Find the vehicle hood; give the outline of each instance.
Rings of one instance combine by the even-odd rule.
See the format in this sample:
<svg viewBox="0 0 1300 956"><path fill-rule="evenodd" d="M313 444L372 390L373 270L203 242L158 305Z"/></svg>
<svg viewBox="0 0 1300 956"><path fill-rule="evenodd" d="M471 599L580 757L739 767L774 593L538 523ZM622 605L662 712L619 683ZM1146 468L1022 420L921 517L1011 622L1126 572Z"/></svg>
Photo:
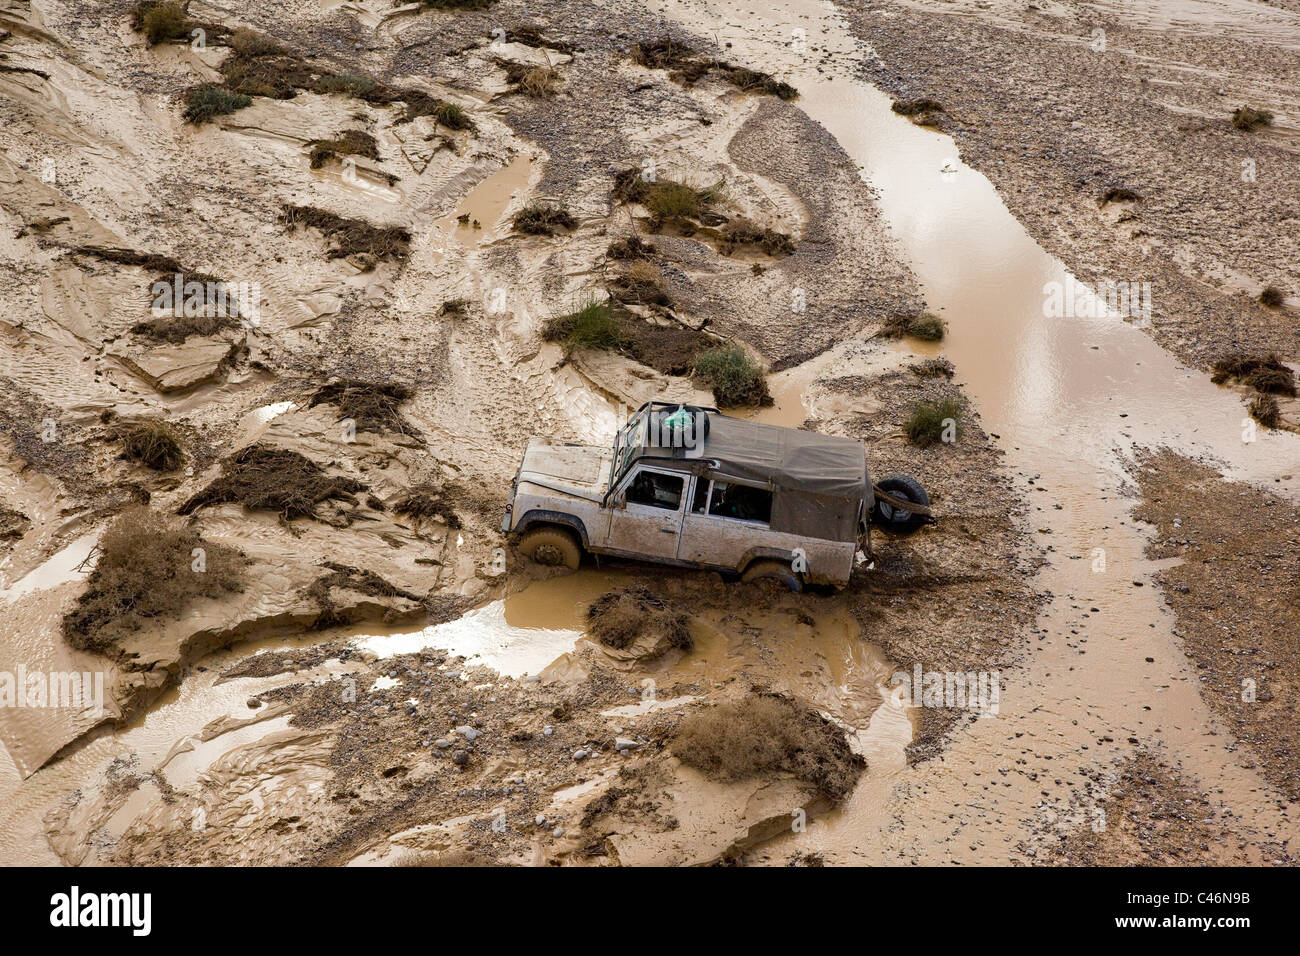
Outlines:
<svg viewBox="0 0 1300 956"><path fill-rule="evenodd" d="M600 500L606 488L611 461L611 451L605 448L534 437L526 447L518 478L519 484L528 483L552 491L573 495L590 500Z"/></svg>

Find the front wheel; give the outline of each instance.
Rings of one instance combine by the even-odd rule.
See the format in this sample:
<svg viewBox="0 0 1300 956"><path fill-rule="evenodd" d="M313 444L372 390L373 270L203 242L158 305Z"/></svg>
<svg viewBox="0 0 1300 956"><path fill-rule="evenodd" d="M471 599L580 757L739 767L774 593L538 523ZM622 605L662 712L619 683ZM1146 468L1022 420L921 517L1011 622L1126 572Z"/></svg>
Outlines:
<svg viewBox="0 0 1300 956"><path fill-rule="evenodd" d="M886 530L898 534L909 534L928 521L925 515L917 514L889 504L877 497L872 515L874 522ZM878 483L878 488L893 497L928 508L930 501L922 485L912 477L905 475L893 475Z"/></svg>
<svg viewBox="0 0 1300 956"><path fill-rule="evenodd" d="M742 582L749 582L761 579L772 579L778 581L791 591L796 592L802 592L802 582L799 577L788 564L775 560L760 560L752 563L742 574Z"/></svg>
<svg viewBox="0 0 1300 956"><path fill-rule="evenodd" d="M581 559L581 546L572 533L554 526L546 526L527 531L520 539L519 548L524 555L539 564L547 566L563 566L573 570L578 570Z"/></svg>

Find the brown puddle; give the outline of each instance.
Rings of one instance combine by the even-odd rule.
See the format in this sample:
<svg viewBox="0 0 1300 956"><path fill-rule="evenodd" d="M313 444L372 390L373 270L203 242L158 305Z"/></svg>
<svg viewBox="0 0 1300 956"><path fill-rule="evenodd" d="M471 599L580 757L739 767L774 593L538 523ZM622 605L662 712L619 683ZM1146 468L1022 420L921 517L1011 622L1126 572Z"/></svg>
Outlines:
<svg viewBox="0 0 1300 956"><path fill-rule="evenodd" d="M471 190L445 219L445 227L460 245L470 247L502 237L508 230L502 220L506 211L517 196L529 188L533 173L534 161L528 155L518 154L504 167L490 175ZM467 217L463 223L460 217Z"/></svg>
<svg viewBox="0 0 1300 956"><path fill-rule="evenodd" d="M1122 317L1047 318L1044 306L1051 284L1070 281L1064 266L1043 251L1013 218L986 177L962 164L953 139L892 114L890 97L850 75L863 53L830 5L804 0L767 4L740 23L728 4L672 0L667 11L695 32L731 42L730 57L788 78L801 91L797 105L834 135L879 193L879 203L931 306L950 326L942 347L910 350L948 356L988 431L1000 436L1011 466L1037 481L1030 489L1033 527L1051 535L1052 561L1037 583L1056 596L1038 624L1045 632L1024 667L1006 675L999 719L980 720L956 739L944 760L909 775L925 796L890 802L870 773L844 808L797 840L799 848L842 861L1006 863L1042 808L1068 799L1080 766L1104 766L1129 749L1129 737L1159 746L1230 806L1251 832L1280 839L1297 835L1273 791L1229 749L1197 691L1197 676L1182 652L1158 589L1147 585L1154 566L1143 557L1144 532L1130 523L1124 460L1137 445L1166 445L1225 461L1227 475L1297 496L1300 483L1300 441L1293 434L1261 431L1253 444L1241 441L1246 413L1239 396L1180 364ZM779 403L759 416L792 425L803 410L788 395L801 379L794 369L773 379ZM912 825L906 846L891 844L899 814ZM799 29L807 38L807 55L792 51L790 38ZM1008 773L1008 766L1026 760L1041 774ZM1097 549L1105 550L1105 572L1093 572ZM1116 281L1142 281L1142 276L1115 276Z"/></svg>

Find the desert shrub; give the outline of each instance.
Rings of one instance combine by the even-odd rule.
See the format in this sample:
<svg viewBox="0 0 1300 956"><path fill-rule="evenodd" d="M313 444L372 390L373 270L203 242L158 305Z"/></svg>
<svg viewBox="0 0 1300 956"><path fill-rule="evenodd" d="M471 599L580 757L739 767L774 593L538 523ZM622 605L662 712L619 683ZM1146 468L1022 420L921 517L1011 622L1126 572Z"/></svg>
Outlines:
<svg viewBox="0 0 1300 956"><path fill-rule="evenodd" d="M864 758L853 753L842 731L811 708L791 698L771 693L761 693L703 708L692 709L682 721L670 747L682 762L714 778L729 781L780 773L790 773L838 803L850 794L865 766Z"/></svg>
<svg viewBox="0 0 1300 956"><path fill-rule="evenodd" d="M658 256L658 250L653 244L645 241L635 234L624 239L611 243L607 250L607 257L616 260L650 260Z"/></svg>
<svg viewBox="0 0 1300 956"><path fill-rule="evenodd" d="M1134 202L1141 201L1143 197L1134 190L1124 187L1112 187L1105 190L1101 196L1100 203L1104 205L1114 202Z"/></svg>
<svg viewBox="0 0 1300 956"><path fill-rule="evenodd" d="M305 595L317 604L319 612L311 626L314 631L353 623L348 616L333 602L331 591L336 588L376 597L398 597L418 603L425 603L425 599L420 595L394 585L375 572L324 560L321 565L330 572L315 580L306 590Z"/></svg>
<svg viewBox="0 0 1300 956"><path fill-rule="evenodd" d="M457 104L446 102L441 102L434 109L432 114L438 123L452 130L467 130L473 128L473 124L465 110Z"/></svg>
<svg viewBox="0 0 1300 956"><path fill-rule="evenodd" d="M144 34L150 47L172 40L185 38L192 28L183 3L166 0L162 2L149 2L136 3L131 13L130 24L133 30Z"/></svg>
<svg viewBox="0 0 1300 956"><path fill-rule="evenodd" d="M920 447L927 447L942 442L947 420L954 422L954 438L959 438L962 431L962 404L954 398L944 398L936 400L923 401L914 405L904 425L904 431L911 442Z"/></svg>
<svg viewBox="0 0 1300 956"><path fill-rule="evenodd" d="M342 94L364 99L374 93L378 87L378 83L372 78L360 74L342 73L323 76L315 86L317 92L328 94Z"/></svg>
<svg viewBox="0 0 1300 956"><path fill-rule="evenodd" d="M354 379L344 379L321 386L312 396L309 407L330 403L339 409L340 419L352 419L357 430L377 432L388 431L404 434L416 434L417 430L404 419L399 411L400 405L414 396L414 389L404 384L389 382L373 382Z"/></svg>
<svg viewBox="0 0 1300 956"><path fill-rule="evenodd" d="M913 319L908 325L907 334L920 340L927 341L938 341L942 339L945 333L945 325L939 317L927 313Z"/></svg>
<svg viewBox="0 0 1300 956"><path fill-rule="evenodd" d="M561 230L574 229L577 225L577 219L562 206L538 203L532 203L515 214L513 218L513 226L515 230L526 234L552 236Z"/></svg>
<svg viewBox="0 0 1300 956"><path fill-rule="evenodd" d="M170 471L180 467L184 459L182 444L176 431L167 423L159 419L150 419L125 426L118 432L124 444L124 451L127 457L154 470Z"/></svg>
<svg viewBox="0 0 1300 956"><path fill-rule="evenodd" d="M699 387L711 389L719 406L724 407L772 404L762 368L737 344L709 349L696 355L693 372L693 378Z"/></svg>
<svg viewBox="0 0 1300 956"><path fill-rule="evenodd" d="M952 378L955 372L953 364L947 358L938 357L929 359L917 364L909 364L909 370L918 376L924 378L934 378L939 377Z"/></svg>
<svg viewBox="0 0 1300 956"><path fill-rule="evenodd" d="M514 86L518 92L537 98L543 98L555 95L562 81L562 75L553 68L542 66L535 66L504 60L498 60L498 64L506 73L507 82Z"/></svg>
<svg viewBox="0 0 1300 956"><path fill-rule="evenodd" d="M328 160L347 155L355 155L370 159L379 159L378 145L374 137L364 131L348 130L331 139L310 141L310 168L315 169L321 168Z"/></svg>
<svg viewBox="0 0 1300 956"><path fill-rule="evenodd" d="M912 99L895 101L891 107L892 111L898 114L910 117L933 112L943 112L944 108L938 101L928 98L916 98Z"/></svg>
<svg viewBox="0 0 1300 956"><path fill-rule="evenodd" d="M220 115L226 115L251 105L251 97L241 92L235 92L213 84L202 84L186 91L184 103L183 118L194 125L201 125Z"/></svg>
<svg viewBox="0 0 1300 956"><path fill-rule="evenodd" d="M23 513L0 504L0 541L10 541L22 538L30 526L30 519Z"/></svg>
<svg viewBox="0 0 1300 956"><path fill-rule="evenodd" d="M661 269L655 262L648 260L633 260L611 281L611 285L620 301L668 306L672 302L663 285L663 277Z"/></svg>
<svg viewBox="0 0 1300 956"><path fill-rule="evenodd" d="M667 225L682 226L691 222L706 220L712 209L724 196L724 190L720 182L711 186L697 187L669 180L661 180L651 185L642 203L650 213L652 226L657 229Z"/></svg>
<svg viewBox="0 0 1300 956"><path fill-rule="evenodd" d="M652 69L664 69L677 68L694 56L694 51L689 46L665 36L654 40L638 42L631 47L630 56L636 64Z"/></svg>
<svg viewBox="0 0 1300 956"><path fill-rule="evenodd" d="M1270 394L1255 394L1248 407L1249 414L1263 425L1270 428L1278 428L1281 422L1280 409L1276 398Z"/></svg>
<svg viewBox="0 0 1300 956"><path fill-rule="evenodd" d="M225 330L239 327L240 323L237 318L227 315L201 315L199 316L163 316L143 321L131 327L131 332L158 342L173 344L181 344L192 336L213 336Z"/></svg>
<svg viewBox="0 0 1300 956"><path fill-rule="evenodd" d="M723 253L729 255L733 253L736 246L745 246L756 247L769 256L783 256L793 254L796 247L790 236L767 227L763 227L746 219L737 219L727 224L723 230Z"/></svg>
<svg viewBox="0 0 1300 956"><path fill-rule="evenodd" d="M796 89L788 83L777 80L769 74L740 67L723 67L727 81L745 92L755 92L774 96L787 101L797 98L798 94Z"/></svg>
<svg viewBox="0 0 1300 956"><path fill-rule="evenodd" d="M193 528L178 526L146 507L134 507L122 513L105 531L98 545L99 559L73 609L62 620L62 632L72 647L104 653L110 651L118 641L152 622L178 618L197 597L215 598L242 590L247 560L238 551L203 540Z"/></svg>
<svg viewBox="0 0 1300 956"><path fill-rule="evenodd" d="M278 56L288 55L286 50L276 42L253 30L245 28L241 28L234 30L227 43L236 54L243 57Z"/></svg>
<svg viewBox="0 0 1300 956"><path fill-rule="evenodd" d="M1260 392L1281 394L1292 396L1297 394L1293 372L1275 355L1252 356L1239 354L1223 357L1215 361L1212 367L1212 382L1219 384L1234 379Z"/></svg>
<svg viewBox="0 0 1300 956"><path fill-rule="evenodd" d="M1261 126L1271 126L1273 121L1273 114L1266 110L1256 108L1248 105L1244 105L1235 110L1231 119L1231 123L1236 129L1249 131Z"/></svg>
<svg viewBox="0 0 1300 956"><path fill-rule="evenodd" d="M425 8L445 11L456 10L483 11L491 8L498 0L419 0L420 4Z"/></svg>
<svg viewBox="0 0 1300 956"><path fill-rule="evenodd" d="M566 355L580 349L618 350L628 345L628 338L610 303L591 297L574 312L548 319L543 328L542 336L544 340L562 343Z"/></svg>
<svg viewBox="0 0 1300 956"><path fill-rule="evenodd" d="M246 448L222 462L222 474L205 489L187 500L178 511L185 516L202 507L225 502L238 503L251 510L268 510L276 512L283 520L316 516L316 505L328 500L340 500L357 505L354 493L367 488L357 480L329 475L313 461L296 452L259 443Z"/></svg>
<svg viewBox="0 0 1300 956"><path fill-rule="evenodd" d="M430 518L440 518L449 528L461 528L462 522L451 504L444 499L442 489L430 484L423 484L410 489L399 498L392 506L394 513L412 518L417 525Z"/></svg>
<svg viewBox="0 0 1300 956"><path fill-rule="evenodd" d="M1268 285L1259 293L1258 300L1262 305L1273 308L1281 307L1284 303L1285 299L1285 293L1279 288L1272 285Z"/></svg>
<svg viewBox="0 0 1300 956"><path fill-rule="evenodd" d="M929 313L915 314L892 314L883 321L879 336L886 338L898 338L909 336L926 341L937 341L942 339L945 333L945 325L939 317Z"/></svg>
<svg viewBox="0 0 1300 956"><path fill-rule="evenodd" d="M731 84L744 91L776 96L790 101L798 96L794 87L763 72L733 65L724 61L698 57L692 48L665 35L657 39L638 42L631 47L630 56L635 63L650 69L669 69L673 78L690 85L707 75L718 72Z"/></svg>
<svg viewBox="0 0 1300 956"><path fill-rule="evenodd" d="M625 649L644 634L664 635L669 647L690 649L693 643L687 626L688 620L686 615L673 610L645 587L630 587L607 592L591 603L586 613L588 633L605 645L617 649Z"/></svg>
<svg viewBox="0 0 1300 956"><path fill-rule="evenodd" d="M409 255L410 232L405 228L376 226L359 219L349 219L314 207L289 205L284 207L282 220L291 231L299 226L315 228L324 234L331 244L327 257L332 258L360 255L374 259L387 258L403 260Z"/></svg>

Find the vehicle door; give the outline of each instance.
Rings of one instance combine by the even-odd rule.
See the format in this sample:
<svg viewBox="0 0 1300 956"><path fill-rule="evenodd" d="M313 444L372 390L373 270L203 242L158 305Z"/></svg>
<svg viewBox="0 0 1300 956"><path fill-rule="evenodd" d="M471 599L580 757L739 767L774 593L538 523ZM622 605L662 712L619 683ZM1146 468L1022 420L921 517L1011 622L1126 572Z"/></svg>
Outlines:
<svg viewBox="0 0 1300 956"><path fill-rule="evenodd" d="M609 530L605 546L609 549L662 558L676 558L683 508L689 475L639 464L631 470L611 500Z"/></svg>
<svg viewBox="0 0 1300 956"><path fill-rule="evenodd" d="M681 560L720 567L735 568L746 553L754 547L769 544L772 494L769 489L751 484L698 477L691 501L684 517L678 554Z"/></svg>

